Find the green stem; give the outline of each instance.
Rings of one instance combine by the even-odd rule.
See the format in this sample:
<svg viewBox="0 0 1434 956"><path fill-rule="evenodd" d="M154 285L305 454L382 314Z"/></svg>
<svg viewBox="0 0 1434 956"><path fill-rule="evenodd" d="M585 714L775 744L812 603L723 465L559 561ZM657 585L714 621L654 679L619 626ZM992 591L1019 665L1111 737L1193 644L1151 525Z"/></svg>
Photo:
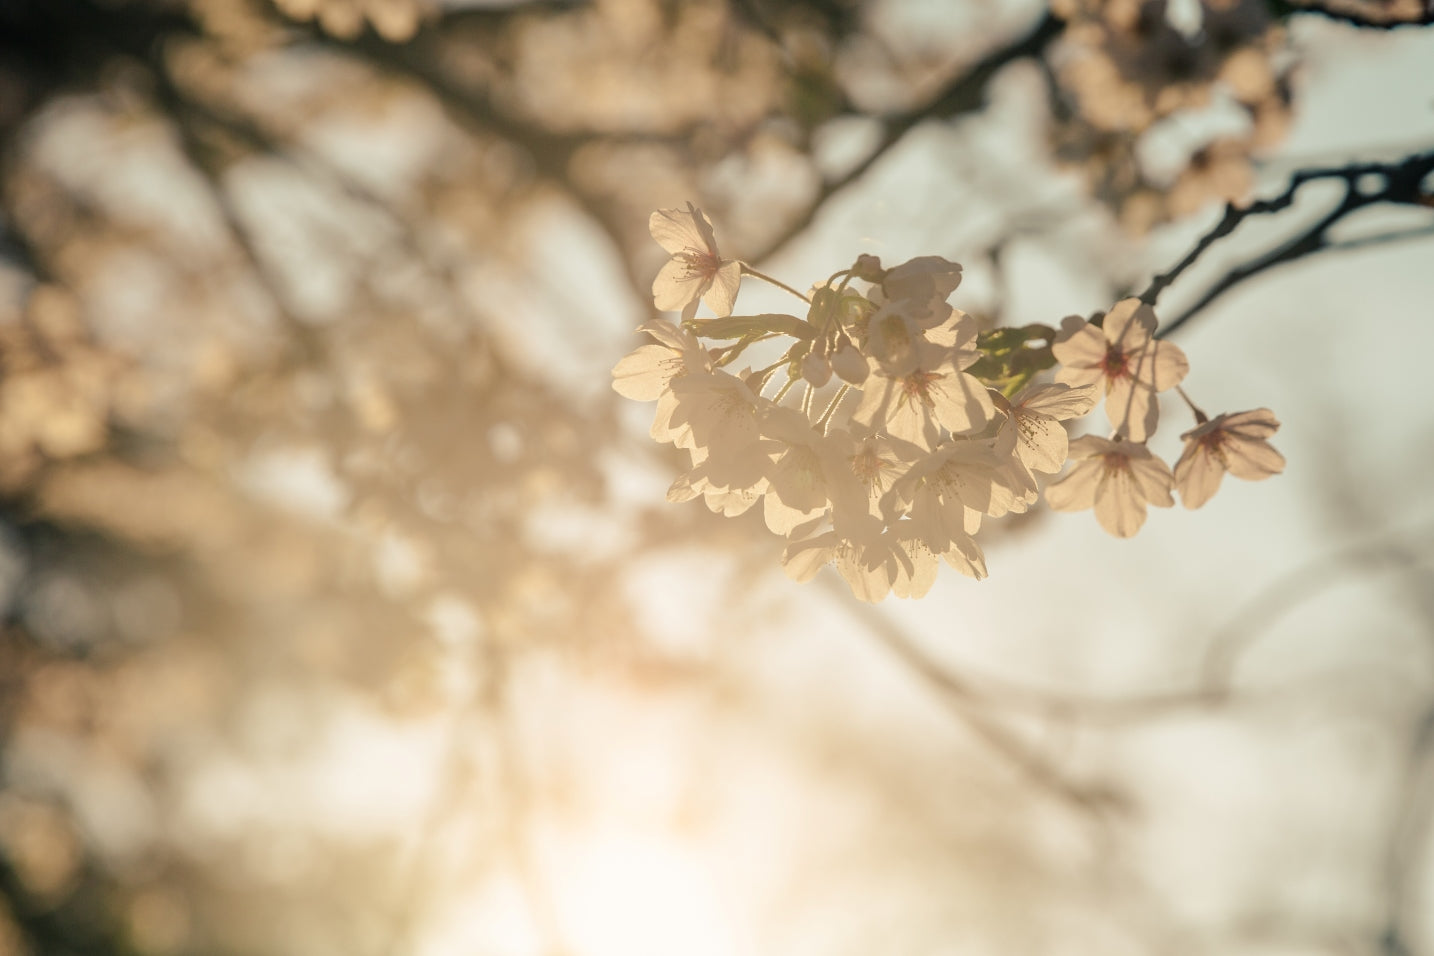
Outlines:
<svg viewBox="0 0 1434 956"><path fill-rule="evenodd" d="M796 383L797 379L789 376L787 380L772 400L774 404L779 404L791 388Z"/></svg>
<svg viewBox="0 0 1434 956"><path fill-rule="evenodd" d="M790 286L753 268L745 262L741 262L742 273L767 282L799 298L810 305L811 299Z"/></svg>
<svg viewBox="0 0 1434 956"><path fill-rule="evenodd" d="M829 404L816 424L825 436L828 423L839 404L850 390L851 386L847 384L843 384L839 389Z"/></svg>

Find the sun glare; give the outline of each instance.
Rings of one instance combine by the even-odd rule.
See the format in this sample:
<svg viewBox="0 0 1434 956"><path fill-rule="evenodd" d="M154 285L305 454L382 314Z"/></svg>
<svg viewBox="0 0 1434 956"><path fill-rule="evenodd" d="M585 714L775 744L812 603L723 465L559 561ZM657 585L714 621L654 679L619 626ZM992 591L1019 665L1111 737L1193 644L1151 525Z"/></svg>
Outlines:
<svg viewBox="0 0 1434 956"><path fill-rule="evenodd" d="M611 832L587 835L562 834L543 841L532 859L538 870L526 887L503 877L458 900L429 923L418 951L427 956L442 956L479 951L512 956L528 956L557 948L571 956L746 956L752 949L741 943L738 927L695 849L657 835Z"/></svg>
<svg viewBox="0 0 1434 956"><path fill-rule="evenodd" d="M724 913L717 889L693 853L676 843L645 836L613 834L588 839L568 848L553 875L555 906L570 944L580 956L725 956L735 956L740 952L728 913Z"/></svg>

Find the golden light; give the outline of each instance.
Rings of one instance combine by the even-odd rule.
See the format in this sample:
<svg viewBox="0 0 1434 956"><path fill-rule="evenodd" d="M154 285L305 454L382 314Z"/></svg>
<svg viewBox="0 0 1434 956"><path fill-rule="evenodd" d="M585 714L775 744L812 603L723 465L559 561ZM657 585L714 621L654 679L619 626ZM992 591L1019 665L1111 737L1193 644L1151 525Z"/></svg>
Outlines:
<svg viewBox="0 0 1434 956"><path fill-rule="evenodd" d="M566 941L579 956L670 956L676 952L691 956L733 956L746 950L738 941L733 914L725 910L718 888L695 851L674 838L664 839L655 835L607 833L584 838L564 848L552 875L555 910Z"/></svg>

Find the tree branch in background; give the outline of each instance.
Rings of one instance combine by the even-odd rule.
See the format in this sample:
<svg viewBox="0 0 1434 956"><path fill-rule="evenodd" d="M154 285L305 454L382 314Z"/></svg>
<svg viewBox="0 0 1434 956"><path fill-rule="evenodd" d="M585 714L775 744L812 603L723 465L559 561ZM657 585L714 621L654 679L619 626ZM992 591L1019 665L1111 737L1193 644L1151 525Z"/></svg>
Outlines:
<svg viewBox="0 0 1434 956"><path fill-rule="evenodd" d="M759 263L773 256L809 227L828 200L859 179L912 129L928 120L950 118L977 110L982 104L985 87L996 73L1010 63L1039 54L1064 30L1064 22L1047 13L1034 29L1010 45L989 54L955 79L925 103L910 110L881 118L882 132L879 142L863 160L845 173L823 182L805 209L763 248L750 255L750 259Z"/></svg>
<svg viewBox="0 0 1434 956"><path fill-rule="evenodd" d="M1228 271L1191 305L1163 324L1157 335L1167 336L1234 286L1266 270L1318 252L1349 247L1350 243L1332 243L1327 234L1334 225L1356 211L1377 204L1431 205L1431 196L1423 184L1434 169L1434 150L1386 163L1353 163L1345 166L1302 170L1293 175L1283 193L1271 199L1256 201L1244 206L1228 204L1219 223L1199 240L1193 249L1171 269L1154 277L1138 298L1153 307L1162 292L1172 284L1217 241L1233 233L1244 220L1252 216L1276 213L1291 207L1300 188L1312 181L1334 179L1345 182L1345 194L1337 205L1308 229L1267 253ZM1368 189L1365 184L1372 178L1382 181L1382 188ZM1395 234L1402 238L1424 234L1418 229Z"/></svg>
<svg viewBox="0 0 1434 956"><path fill-rule="evenodd" d="M1329 3L1323 1L1291 3L1286 0L1272 0L1271 5L1277 15L1283 17L1301 14L1317 15L1331 20L1367 29L1388 30L1411 26L1423 26L1434 24L1434 2L1424 0L1424 10L1413 18L1388 17L1372 8L1356 3Z"/></svg>
<svg viewBox="0 0 1434 956"><path fill-rule="evenodd" d="M1064 802L1095 817L1119 805L1119 795L1104 787L1073 781L1017 736L986 714L989 703L970 684L930 657L899 627L872 606L865 604L850 604L849 612L859 619L872 635L953 709L972 732L1007 759L1035 783ZM836 578L822 577L823 582L838 596L847 597Z"/></svg>

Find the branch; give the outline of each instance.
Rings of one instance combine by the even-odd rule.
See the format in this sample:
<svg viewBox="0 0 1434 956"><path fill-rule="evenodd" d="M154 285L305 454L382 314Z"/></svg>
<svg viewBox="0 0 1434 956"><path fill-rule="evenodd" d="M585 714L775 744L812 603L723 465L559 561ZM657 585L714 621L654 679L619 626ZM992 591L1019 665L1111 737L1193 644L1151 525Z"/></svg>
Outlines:
<svg viewBox="0 0 1434 956"><path fill-rule="evenodd" d="M928 119L949 118L972 112L980 108L985 87L996 73L1008 64L1027 57L1038 56L1064 29L1063 22L1048 13L1032 31L1010 45L989 54L951 82L927 102L910 110L882 118L883 131L880 141L860 163L840 176L823 182L806 209L762 249L748 257L752 261L760 263L774 255L809 227L826 202L861 177L911 130Z"/></svg>
<svg viewBox="0 0 1434 956"><path fill-rule="evenodd" d="M1419 16L1412 18L1383 18L1360 11L1356 6L1347 6L1343 4L1333 4L1319 0L1312 2L1291 3L1286 0L1271 0L1274 11L1278 16L1285 17L1301 14L1314 14L1334 21L1369 29L1390 30L1408 26L1423 26L1434 24L1434 2L1425 0L1424 9Z"/></svg>
<svg viewBox="0 0 1434 956"><path fill-rule="evenodd" d="M1276 580L1237 609L1208 643L1203 662L1201 686L1215 690L1229 689L1234 682L1234 670L1238 660L1267 629L1284 615L1310 598L1326 593L1332 587L1350 580L1352 574L1369 575L1379 572L1417 568L1427 555L1409 552L1408 542L1420 540L1434 530L1434 525L1426 521L1412 528L1401 528L1374 539L1350 544L1306 562Z"/></svg>
<svg viewBox="0 0 1434 956"><path fill-rule="evenodd" d="M1023 772L1034 782L1065 802L1094 815L1118 805L1118 796L1105 788L1079 783L1068 778L1017 736L982 712L988 702L968 683L931 658L899 627L869 605L856 604L855 614L876 638L959 715L969 729ZM843 586L833 578L823 578L833 593L846 597Z"/></svg>
<svg viewBox="0 0 1434 956"><path fill-rule="evenodd" d="M1430 195L1424 191L1424 181L1434 169L1434 150L1386 163L1355 163L1340 167L1315 168L1295 172L1281 195L1242 206L1228 204L1220 221L1171 269L1154 277L1138 299L1153 307L1162 292L1172 284L1217 241L1233 233L1246 218L1280 212L1290 207L1301 187L1312 181L1334 179L1345 182L1345 194L1335 208L1299 235L1262 256L1228 271L1191 306L1163 326L1157 334L1165 337L1235 285L1267 269L1321 251L1350 245L1330 243L1328 230L1355 211L1376 204L1430 205ZM1384 187L1372 191L1361 188L1360 180L1379 176Z"/></svg>

